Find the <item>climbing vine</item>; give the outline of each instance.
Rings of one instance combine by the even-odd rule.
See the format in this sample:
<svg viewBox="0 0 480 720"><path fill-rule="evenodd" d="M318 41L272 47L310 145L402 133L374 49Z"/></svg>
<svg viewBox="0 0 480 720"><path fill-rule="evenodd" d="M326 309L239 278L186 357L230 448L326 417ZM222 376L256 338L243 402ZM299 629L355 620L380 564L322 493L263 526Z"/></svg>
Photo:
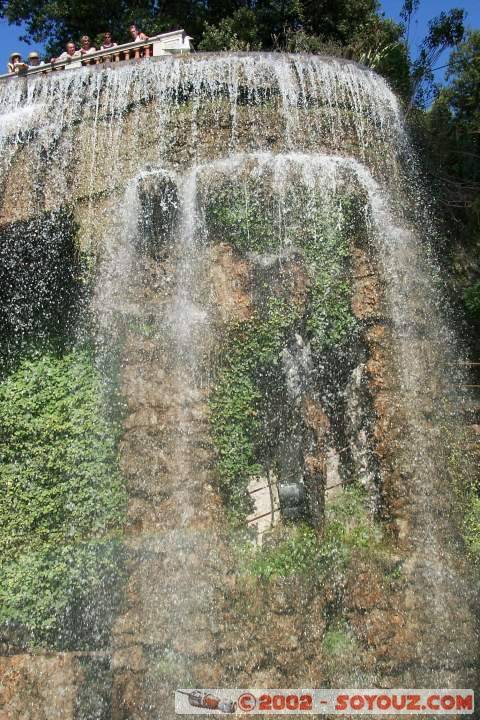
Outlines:
<svg viewBox="0 0 480 720"><path fill-rule="evenodd" d="M241 252L264 252L278 249L279 244L278 211L274 198L266 193L265 187L261 185L253 188L250 182L243 182L235 185L225 184L216 189L208 198L206 202L206 216L210 237L214 241L226 240Z"/></svg>
<svg viewBox="0 0 480 720"><path fill-rule="evenodd" d="M247 545L242 548L243 555L242 564L244 571L265 580L299 574L308 576L318 582L328 577L333 583L333 575L343 573L358 551L368 551L370 557L381 554L385 551L382 530L367 510L365 489L358 485L354 485L345 489L340 496L329 504L325 520L325 525L321 533L305 524L279 529L278 537L273 533L267 545L257 548Z"/></svg>
<svg viewBox="0 0 480 720"><path fill-rule="evenodd" d="M125 490L116 465L116 436L104 412L100 380L89 351L76 349L62 355L48 354L22 359L15 371L0 383L0 622L19 629L20 634L35 644L49 643L62 647L77 646L80 641L96 645L105 639L121 573L121 554L118 531L123 521L126 501Z"/></svg>
<svg viewBox="0 0 480 720"><path fill-rule="evenodd" d="M337 196L301 185L290 187L282 193L269 192L265 184L245 180L234 185L226 182L208 196L206 202L206 221L211 242L226 241L241 253L277 253L281 256L295 250L303 255L306 269L310 278L309 301L306 324L313 349L320 352L343 343L355 330L356 322L351 310L350 237L359 232L362 221L360 210L364 201L359 193L345 192Z"/></svg>
<svg viewBox="0 0 480 720"><path fill-rule="evenodd" d="M246 491L250 477L261 472L262 467L259 457L259 438L262 429L261 418L265 383L259 381L270 374L279 362L281 350L295 318L295 312L281 301L271 299L266 316L255 316L248 320L233 325L229 330L223 352L224 363L210 402L213 440L217 451L220 486L228 505L233 512L244 512L248 510Z"/></svg>
<svg viewBox="0 0 480 720"><path fill-rule="evenodd" d="M235 512L246 513L249 508L246 490L250 477L265 471L265 453L258 438L265 437L265 410L268 400L284 381L279 363L282 350L297 332L309 343L313 356L318 357L351 341L357 324L351 310L351 290L349 259L351 233L358 232L360 197L347 193L336 197L301 184L278 191L269 189L269 183L248 178L238 182L227 180L206 190L204 201L207 232L210 242L229 242L240 255L264 256L267 263L287 262L292 253L299 257L307 279L307 290L302 304L294 303L279 282L275 269L262 280L255 280L259 293L255 315L248 320L231 324L228 329L222 350L217 385L211 401L211 413L214 442L217 450L220 484L228 506Z"/></svg>
<svg viewBox="0 0 480 720"><path fill-rule="evenodd" d="M477 471L478 461L471 435L463 428L452 428L452 426L445 424L442 429L445 440L445 446L448 450L446 464L455 493L456 512L460 522L460 530L466 545L469 554L478 571L480 567L480 479Z"/></svg>
<svg viewBox="0 0 480 720"><path fill-rule="evenodd" d="M314 208L311 214L312 221L302 245L312 281L309 310L306 324L311 338L313 351L321 352L342 344L355 330L356 322L351 309L352 290L349 260L351 249L349 245L349 234L358 231L355 215L356 204L354 198L347 196L322 208L319 197L313 198Z"/></svg>

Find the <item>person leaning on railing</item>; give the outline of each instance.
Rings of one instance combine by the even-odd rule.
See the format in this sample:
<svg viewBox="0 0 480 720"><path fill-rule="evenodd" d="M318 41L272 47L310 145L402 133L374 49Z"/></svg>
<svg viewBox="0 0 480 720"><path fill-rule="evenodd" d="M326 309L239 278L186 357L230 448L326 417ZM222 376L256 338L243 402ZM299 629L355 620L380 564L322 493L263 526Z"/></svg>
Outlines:
<svg viewBox="0 0 480 720"><path fill-rule="evenodd" d="M60 62L69 62L82 56L81 55L80 51L76 49L76 45L73 41L69 41L66 45L66 49L59 57L55 58L55 57L51 58L51 63Z"/></svg>
<svg viewBox="0 0 480 720"><path fill-rule="evenodd" d="M92 45L89 36L83 35L80 41L81 46L79 51L82 56L94 53L96 52L96 48Z"/></svg>
<svg viewBox="0 0 480 720"><path fill-rule="evenodd" d="M10 55L9 61L7 65L7 70L9 74L18 74L27 70L28 68L27 64L23 61L20 53L15 52Z"/></svg>
<svg viewBox="0 0 480 720"><path fill-rule="evenodd" d="M113 41L111 32L108 31L103 33L103 42L100 48L100 50L108 50L114 47L117 47L117 43Z"/></svg>
<svg viewBox="0 0 480 720"><path fill-rule="evenodd" d="M28 58L28 66L29 70L30 68L39 67L45 65L44 61L40 59L38 52L34 51L33 51L29 53Z"/></svg>
<svg viewBox="0 0 480 720"><path fill-rule="evenodd" d="M93 54L97 52L96 48L92 45L89 36L84 35L81 39L81 46L78 50L74 41L69 40L66 44L65 51L57 57L51 57L50 64L64 63L68 63L74 60L78 60L87 55ZM25 72L29 69L45 65L36 51L32 51L28 57L28 64L23 61L20 53L15 52L11 54L7 67L8 74L17 74ZM146 43L151 39L146 34L138 30L137 25L133 24L129 26L129 32L132 38L133 43ZM118 46L113 40L111 32L107 31L103 33L103 43L100 48L101 51L107 51ZM139 48L135 50L135 58L150 56L150 49ZM115 55L116 60L120 58L120 53ZM129 56L129 52L125 51L127 60ZM104 60L110 60L110 53ZM127 47L132 47L127 42Z"/></svg>
<svg viewBox="0 0 480 720"><path fill-rule="evenodd" d="M137 42L144 42L150 39L149 38L145 33L144 33L138 30L135 24L131 24L129 27L129 32L132 38L132 41Z"/></svg>

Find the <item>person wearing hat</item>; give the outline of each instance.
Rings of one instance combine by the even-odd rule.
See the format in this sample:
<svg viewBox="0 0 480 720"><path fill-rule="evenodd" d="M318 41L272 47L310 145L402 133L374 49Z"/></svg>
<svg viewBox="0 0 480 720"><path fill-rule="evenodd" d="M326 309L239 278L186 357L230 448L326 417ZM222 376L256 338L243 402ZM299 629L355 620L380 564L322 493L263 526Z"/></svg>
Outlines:
<svg viewBox="0 0 480 720"><path fill-rule="evenodd" d="M10 58L7 67L9 74L18 74L18 73L26 70L28 66L23 62L22 58L20 53L15 52L10 55Z"/></svg>
<svg viewBox="0 0 480 720"><path fill-rule="evenodd" d="M34 51L33 51L29 53L28 58L28 67L31 68L38 67L45 64L42 60L41 62L38 52Z"/></svg>

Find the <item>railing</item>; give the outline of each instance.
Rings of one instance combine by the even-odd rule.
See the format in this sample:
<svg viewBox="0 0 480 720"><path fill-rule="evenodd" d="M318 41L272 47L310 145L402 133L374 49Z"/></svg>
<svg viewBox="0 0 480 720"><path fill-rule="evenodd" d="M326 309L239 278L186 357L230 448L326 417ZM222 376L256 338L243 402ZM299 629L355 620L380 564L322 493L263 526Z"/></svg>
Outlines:
<svg viewBox="0 0 480 720"><path fill-rule="evenodd" d="M107 50L101 50L83 56L77 55L68 60L49 63L27 69L19 72L0 75L0 80L6 80L21 77L26 77L58 71L78 69L85 66L98 65L105 63L118 63L133 60L140 60L144 58L157 57L167 55L187 53L191 51L190 41L192 38L186 34L184 30L177 30L150 38L144 42L132 42L116 46Z"/></svg>

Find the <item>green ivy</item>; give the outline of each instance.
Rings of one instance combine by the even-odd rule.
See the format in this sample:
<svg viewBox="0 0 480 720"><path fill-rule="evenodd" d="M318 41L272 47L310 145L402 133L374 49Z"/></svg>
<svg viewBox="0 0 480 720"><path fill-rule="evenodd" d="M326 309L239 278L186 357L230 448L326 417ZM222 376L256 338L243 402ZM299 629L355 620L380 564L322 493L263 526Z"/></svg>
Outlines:
<svg viewBox="0 0 480 720"><path fill-rule="evenodd" d="M210 402L212 434L218 457L218 467L221 489L230 508L235 512L245 512L249 509L246 491L250 477L259 473L262 468L258 458L258 438L261 433L261 417L264 394L259 378L267 376L270 368L279 364L282 346L295 318L295 312L281 301L271 300L265 317L255 316L248 320L232 325L228 333L223 351L224 363Z"/></svg>
<svg viewBox="0 0 480 720"><path fill-rule="evenodd" d="M312 281L307 327L310 333L313 350L319 352L341 345L350 336L357 325L351 309L352 290L349 261L350 254L349 233L358 232L358 224L353 215L355 204L352 198L344 197L338 201L330 203L325 207L320 205L318 197L311 216L311 222L308 235L303 244L304 251Z"/></svg>
<svg viewBox="0 0 480 720"><path fill-rule="evenodd" d="M103 407L101 383L90 353L84 350L74 350L62 356L51 354L24 359L15 371L0 384L0 621L24 627L33 643L76 644L74 629L68 630L70 619L83 616L90 632L100 641L106 613L110 612L121 567L118 531L123 522L126 500L125 489L116 466L116 439Z"/></svg>
<svg viewBox="0 0 480 720"><path fill-rule="evenodd" d="M358 643L349 626L344 622L339 621L331 628L326 632L322 640L322 648L325 653L332 658L349 656L351 657L358 653Z"/></svg>
<svg viewBox="0 0 480 720"><path fill-rule="evenodd" d="M300 574L319 580L345 569L351 560L353 551L368 550L369 555L382 551L382 529L376 523L366 508L366 492L359 486L354 485L346 488L340 496L329 504L327 509L325 525L321 533L306 524L292 525L280 529L280 536L276 537L274 530L263 546L252 551L247 544L243 549L243 564L246 571L266 580Z"/></svg>
<svg viewBox="0 0 480 720"><path fill-rule="evenodd" d="M268 176L260 184L249 179L235 184L224 183L206 198L206 220L210 241L227 241L239 252L275 253L292 246L303 254L307 271L310 277L309 306L306 323L313 349L320 352L343 343L354 331L356 322L351 310L350 248L349 243L350 235L359 233L362 221L360 210L363 198L346 191L337 197L330 196L302 185L291 187L281 196L268 189L268 182Z"/></svg>
<svg viewBox="0 0 480 720"><path fill-rule="evenodd" d="M246 490L250 477L260 473L265 462L258 437L266 435L263 425L267 397L277 391L283 381L280 368L280 355L289 338L297 331L309 341L315 356L340 347L351 338L357 324L351 310L350 253L350 236L360 233L361 197L347 193L338 197L321 195L319 190L292 183L281 196L268 185L274 180L265 175L261 183L250 178L234 183L229 180L203 190L207 232L210 242L228 241L238 253L278 253L289 247L302 257L310 282L303 315L286 299L276 297L282 290L276 287L274 276L266 286L266 310L261 310L250 320L232 324L228 330L221 356L221 367L211 403L211 415L214 441L217 449L220 484L228 505L235 512L246 513L249 508Z"/></svg>
<svg viewBox="0 0 480 720"><path fill-rule="evenodd" d="M461 530L469 554L476 567L480 570L480 482L477 474L474 470L478 464L478 459L473 452L465 452L465 447L454 447L450 460L450 468L457 493L457 501L462 519ZM468 440L465 434L462 439L465 445Z"/></svg>
<svg viewBox="0 0 480 720"><path fill-rule="evenodd" d="M274 200L267 195L261 186L253 189L249 183L240 183L235 185L225 185L215 189L215 194L210 196L206 203L206 219L210 237L214 241L228 241L238 250L244 252L249 251L264 252L278 249L279 239L277 226L275 221Z"/></svg>
<svg viewBox="0 0 480 720"><path fill-rule="evenodd" d="M464 535L470 554L478 566L480 566L480 498L477 491L472 490L469 497L469 503L464 516Z"/></svg>
<svg viewBox="0 0 480 720"><path fill-rule="evenodd" d="M480 479L476 469L478 465L478 458L470 433L466 427L456 426L450 422L445 422L441 428L444 440L445 453L445 466L448 473L450 485L455 489L455 494L452 499L456 502L454 515L459 521L459 527L469 555L478 572L480 568ZM444 407L448 419L451 409L446 400Z"/></svg>
<svg viewBox="0 0 480 720"><path fill-rule="evenodd" d="M468 314L472 319L476 320L480 320L480 280L477 283L471 286L464 291L464 303Z"/></svg>
<svg viewBox="0 0 480 720"><path fill-rule="evenodd" d="M254 575L266 580L276 577L285 577L296 574L310 575L316 572L319 558L320 545L317 531L304 523L297 525L292 525L278 544L266 545L254 552L247 567L249 572Z"/></svg>

